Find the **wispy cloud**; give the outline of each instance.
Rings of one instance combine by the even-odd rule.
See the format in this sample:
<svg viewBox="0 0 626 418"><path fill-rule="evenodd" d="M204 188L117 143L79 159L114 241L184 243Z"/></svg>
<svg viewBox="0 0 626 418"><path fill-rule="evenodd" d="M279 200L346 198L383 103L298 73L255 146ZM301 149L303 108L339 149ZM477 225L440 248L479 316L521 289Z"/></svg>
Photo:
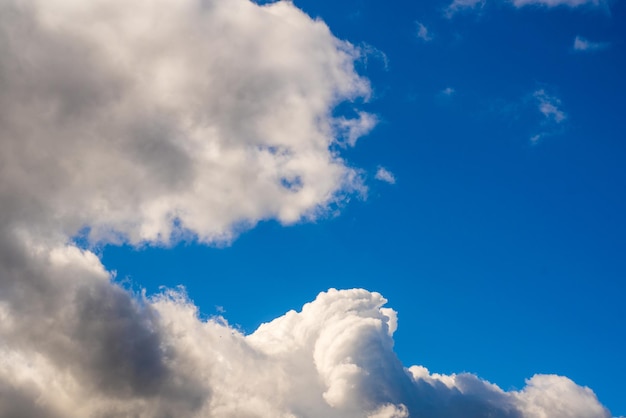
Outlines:
<svg viewBox="0 0 626 418"><path fill-rule="evenodd" d="M394 174L383 167L379 166L375 175L375 177L377 180L385 182L391 184L395 184L396 180Z"/></svg>
<svg viewBox="0 0 626 418"><path fill-rule="evenodd" d="M510 3L517 8L528 6L541 6L551 8L561 6L574 8L584 6L589 6L596 7L602 5L604 0L512 0ZM486 4L487 0L454 0L449 6L444 9L444 16L451 18L456 14L460 12L479 8L483 8Z"/></svg>
<svg viewBox="0 0 626 418"><path fill-rule="evenodd" d="M586 39L580 36L576 36L574 40L573 46L573 50L583 52L589 52L601 50L608 48L610 44L605 42L593 42Z"/></svg>
<svg viewBox="0 0 626 418"><path fill-rule="evenodd" d="M433 39L432 35L424 24L420 22L416 22L417 26L417 37L425 42L429 42Z"/></svg>
<svg viewBox="0 0 626 418"><path fill-rule="evenodd" d="M557 124L562 122L568 117L560 108L561 104L561 100L556 97L547 94L544 89L539 89L541 90L537 90L533 93L533 97L537 100L538 105L538 109L543 115L547 120L557 123Z"/></svg>
<svg viewBox="0 0 626 418"><path fill-rule="evenodd" d="M573 7L577 7L585 5L595 6L599 6L602 2L599 0L513 0L513 3L517 8L531 5L544 6L550 8L560 6Z"/></svg>
<svg viewBox="0 0 626 418"><path fill-rule="evenodd" d="M448 18L452 18L456 13L477 8L481 8L485 6L487 0L454 0L449 6L444 9L444 15Z"/></svg>
<svg viewBox="0 0 626 418"><path fill-rule="evenodd" d="M567 114L561 109L561 100L557 97L549 94L543 89L537 89L532 95L535 101L536 108L543 117L543 121L541 123L542 131L531 136L529 141L533 144L536 144L545 138L561 131L562 130L558 126L564 122L567 118Z"/></svg>

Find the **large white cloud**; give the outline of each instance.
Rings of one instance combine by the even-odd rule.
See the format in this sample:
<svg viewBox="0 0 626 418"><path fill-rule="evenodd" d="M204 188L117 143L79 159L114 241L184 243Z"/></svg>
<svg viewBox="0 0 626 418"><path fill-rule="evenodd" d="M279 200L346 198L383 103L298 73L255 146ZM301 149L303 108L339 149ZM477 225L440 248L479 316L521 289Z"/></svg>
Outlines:
<svg viewBox="0 0 626 418"><path fill-rule="evenodd" d="M35 222L70 235L89 226L93 240L169 241L172 235L189 229L206 242L228 241L239 231L269 217L287 223L317 216L348 194L363 188L358 170L348 166L333 149L337 144L352 145L375 125L375 117L359 110L352 118L331 116L337 102L369 96L369 82L355 73L353 64L360 52L350 44L336 39L323 22L311 19L287 1L260 7L248 1L159 0L130 2L118 0L73 1L61 0L24 1L4 0L0 12L0 75L0 164L2 172L0 199L12 202L10 210L19 211L24 222Z"/></svg>
<svg viewBox="0 0 626 418"><path fill-rule="evenodd" d="M332 116L334 104L369 95L369 86L352 68L359 51L333 37L323 22L312 20L286 1L262 7L244 0L153 0L147 1L7 0L0 3L0 220L0 418L321 417L607 417L592 391L559 376L535 376L521 392L505 392L473 375L438 376L419 366L404 368L392 350L397 318L381 295L359 289L321 293L314 301L265 325L246 337L221 318L200 321L196 307L179 291L149 297L120 288L95 254L72 243L74 235L88 228L93 240L167 243L176 234L193 233L205 242L222 242L264 218L288 223L317 214L362 187L358 174L333 149L351 144L374 125L375 117L357 110L353 119Z"/></svg>

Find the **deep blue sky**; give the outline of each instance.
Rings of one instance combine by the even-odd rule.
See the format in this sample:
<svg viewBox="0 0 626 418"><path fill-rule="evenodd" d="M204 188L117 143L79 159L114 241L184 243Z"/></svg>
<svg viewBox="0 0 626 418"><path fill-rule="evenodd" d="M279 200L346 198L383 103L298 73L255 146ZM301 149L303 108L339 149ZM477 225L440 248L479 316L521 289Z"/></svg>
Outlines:
<svg viewBox="0 0 626 418"><path fill-rule="evenodd" d="M626 124L626 7L623 1L575 8L531 6L519 8L508 2L491 2L444 17L445 2L408 2L301 0L294 3L310 15L324 20L335 35L371 52L366 62L360 63L359 71L371 80L375 96L363 108L378 115L380 123L370 135L342 154L350 163L367 171L369 191L366 199L353 198L336 217L288 227L269 221L242 235L229 248L212 248L184 242L173 249L105 247L102 262L120 278L155 293L159 287L182 284L205 315L218 314L218 306L225 310L224 317L247 332L291 309L297 309L326 289L358 287L381 292L400 316L395 348L404 365L421 364L438 373L472 372L506 389L521 388L534 373L557 373L590 387L615 416L626 415L626 303ZM396 185L373 179L379 165L396 175ZM573 50L576 37L598 44L585 50ZM563 115L541 113L542 96ZM427 28L430 41L418 37L419 22Z"/></svg>

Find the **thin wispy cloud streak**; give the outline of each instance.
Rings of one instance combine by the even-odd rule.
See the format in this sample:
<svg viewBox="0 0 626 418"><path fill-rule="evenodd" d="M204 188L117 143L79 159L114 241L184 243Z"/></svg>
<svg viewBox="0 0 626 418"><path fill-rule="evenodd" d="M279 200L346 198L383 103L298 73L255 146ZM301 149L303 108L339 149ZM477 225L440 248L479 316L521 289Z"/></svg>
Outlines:
<svg viewBox="0 0 626 418"><path fill-rule="evenodd" d="M454 17L457 13L471 10L484 7L486 3L486 0L453 0L453 2L444 9L444 17L450 18Z"/></svg>
<svg viewBox="0 0 626 418"><path fill-rule="evenodd" d="M345 161L337 150L353 146L376 125L376 117L358 108L370 96L370 83L353 69L360 49L335 37L321 20L312 19L287 1L262 6L243 0L160 0L132 3L115 0L78 1L4 1L0 15L0 153L0 202L0 418L30 417L61 418L108 417L162 418L247 417L390 417L610 418L592 390L558 375L534 375L521 390L506 391L469 373L439 375L421 366L404 367L394 352L393 336L398 326L397 315L381 294L361 289L327 290L297 311L290 311L245 336L220 315L207 320L181 288L150 296L121 287L91 245L167 245L187 237L209 244L228 243L260 221L271 219L287 224L317 218L365 188L362 172ZM543 93L536 96L544 117L558 122L565 117L553 98ZM347 100L355 113L334 115L335 106ZM382 181L393 182L394 176L385 169Z"/></svg>
<svg viewBox="0 0 626 418"><path fill-rule="evenodd" d="M433 36L432 35L428 29L424 24L420 22L416 22L417 26L417 37L423 41L428 42L433 40Z"/></svg>
<svg viewBox="0 0 626 418"><path fill-rule="evenodd" d="M549 8L561 6L570 7L574 8L582 6L591 6L596 7L601 4L601 0L513 0L513 4L517 7L532 6L544 6Z"/></svg>

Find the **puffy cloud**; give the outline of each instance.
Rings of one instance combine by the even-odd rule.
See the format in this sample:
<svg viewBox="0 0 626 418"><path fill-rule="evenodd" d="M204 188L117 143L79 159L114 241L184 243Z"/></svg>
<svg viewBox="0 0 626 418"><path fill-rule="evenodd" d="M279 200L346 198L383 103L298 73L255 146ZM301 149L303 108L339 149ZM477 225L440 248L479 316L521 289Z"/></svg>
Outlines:
<svg viewBox="0 0 626 418"><path fill-rule="evenodd" d="M244 0L161 0L129 3L120 1L6 0L0 7L0 158L0 386L0 418L29 417L61 418L106 417L166 418L247 417L481 417L609 417L590 390L558 376L535 376L521 392L506 392L470 374L441 376L418 366L404 368L392 349L397 317L380 294L358 289L324 292L298 312L291 311L245 336L220 317L202 320L195 305L179 290L148 297L122 288L93 252L71 243L75 234L86 230L95 241L164 242L188 230L207 243L231 239L239 230L269 217L287 223L316 214L361 185L358 173L332 150L352 143L374 125L374 116L358 112L353 119L332 116L335 104L370 94L368 84L352 68L359 51L334 37L322 22L311 19L286 1L259 6Z"/></svg>
<svg viewBox="0 0 626 418"><path fill-rule="evenodd" d="M49 277L38 277L40 285L63 286L56 295L28 292L28 305L1 303L3 344L0 351L0 418L17 416L72 417L97 416L176 417L290 417L313 416L338 417L521 417L610 417L590 389L577 386L564 376L534 376L522 391L507 392L470 374L450 375L431 374L421 365L404 369L393 350L393 333L396 327L396 313L383 305L387 301L379 294L360 289L324 292L298 312L291 311L246 336L231 328L222 317L200 321L197 309L182 293L171 291L148 299L134 297L107 280L91 253L69 247L44 249L24 254L30 265L47 270ZM55 315L30 310L41 303L55 306ZM63 278L54 275L64 275L71 264L73 274Z"/></svg>
<svg viewBox="0 0 626 418"><path fill-rule="evenodd" d="M378 180L391 184L395 184L396 180L396 179L393 173L384 168L385 167L379 166L374 177Z"/></svg>
<svg viewBox="0 0 626 418"><path fill-rule="evenodd" d="M2 171L0 198L9 205L3 211L18 212L23 223L38 223L41 229L72 235L87 227L93 241L167 242L173 237L191 230L203 242L229 241L241 230L270 217L286 224L318 216L347 194L364 188L359 171L349 166L332 148L337 143L351 146L374 127L377 118L364 112L333 117L333 108L341 101L365 98L371 93L367 80L356 74L353 64L361 52L349 43L336 39L322 21L311 19L288 1L261 6L245 0L164 0L132 2L96 0L86 3L61 0L39 1L6 0L1 4L0 73L0 164Z"/></svg>
<svg viewBox="0 0 626 418"><path fill-rule="evenodd" d="M574 51L580 51L585 52L596 51L608 48L609 44L601 42L593 42L586 39L580 36L576 36L574 42L573 47Z"/></svg>

